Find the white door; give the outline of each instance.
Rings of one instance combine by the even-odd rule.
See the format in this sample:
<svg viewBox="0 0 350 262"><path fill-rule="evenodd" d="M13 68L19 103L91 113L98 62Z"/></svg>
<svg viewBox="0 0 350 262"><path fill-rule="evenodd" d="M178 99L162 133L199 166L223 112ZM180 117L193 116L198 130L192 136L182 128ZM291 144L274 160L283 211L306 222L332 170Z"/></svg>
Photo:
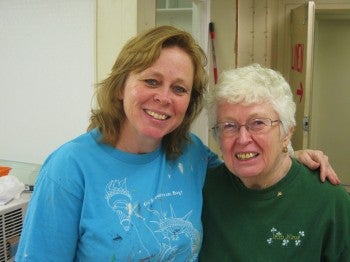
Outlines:
<svg viewBox="0 0 350 262"><path fill-rule="evenodd" d="M342 14L332 16L328 15L320 15L316 14L314 64L312 92L312 96L310 124L310 134L309 147L323 150L327 154L332 165L341 179L343 183L350 184L349 162L348 151L350 144L349 136L350 132L350 56L349 48L350 46L350 10L348 10L348 15Z"/></svg>
<svg viewBox="0 0 350 262"><path fill-rule="evenodd" d="M292 139L292 143L295 150L302 149L308 147L308 134L309 104L311 81L313 45L314 27L315 5L313 1L311 1L291 11L291 36L292 58L292 62L290 74L290 84L297 105L296 114L296 128Z"/></svg>
<svg viewBox="0 0 350 262"><path fill-rule="evenodd" d="M329 157L330 162L344 184L350 184L350 175L348 171L348 156L346 151L350 146L348 136L350 132L350 54L349 50L350 42L350 8L341 10L335 10L315 9L313 1L292 10L291 25L292 60L290 84L294 94L297 105L296 119L297 127L293 137L293 143L294 149L311 148L323 150Z"/></svg>

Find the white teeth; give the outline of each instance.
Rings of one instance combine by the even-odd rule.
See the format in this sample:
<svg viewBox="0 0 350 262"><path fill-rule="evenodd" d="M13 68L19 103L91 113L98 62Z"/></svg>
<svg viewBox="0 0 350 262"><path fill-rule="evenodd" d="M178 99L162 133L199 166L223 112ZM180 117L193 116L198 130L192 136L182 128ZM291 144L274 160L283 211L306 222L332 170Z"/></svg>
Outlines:
<svg viewBox="0 0 350 262"><path fill-rule="evenodd" d="M146 110L147 114L148 114L157 119L162 120L166 119L167 117L167 115L159 114L152 111Z"/></svg>
<svg viewBox="0 0 350 262"><path fill-rule="evenodd" d="M238 153L240 154L236 154L236 157L241 160L246 160L254 157L258 154L256 153Z"/></svg>

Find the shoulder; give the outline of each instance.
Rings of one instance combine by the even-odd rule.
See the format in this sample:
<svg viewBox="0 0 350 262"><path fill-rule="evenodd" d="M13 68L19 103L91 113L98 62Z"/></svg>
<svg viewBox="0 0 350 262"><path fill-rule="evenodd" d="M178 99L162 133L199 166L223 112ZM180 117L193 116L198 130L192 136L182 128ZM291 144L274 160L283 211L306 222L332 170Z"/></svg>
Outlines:
<svg viewBox="0 0 350 262"><path fill-rule="evenodd" d="M195 134L191 132L189 134L190 139L190 143L193 144L200 146L205 146L202 140Z"/></svg>
<svg viewBox="0 0 350 262"><path fill-rule="evenodd" d="M228 170L224 163L221 163L221 164L212 168L208 169L208 174L214 175L218 175L223 174L228 172Z"/></svg>
<svg viewBox="0 0 350 262"><path fill-rule="evenodd" d="M50 154L43 164L43 165L38 176L38 181L45 179L45 181L49 181L66 189L76 187L73 189L67 191L78 191L77 188L81 188L83 186L84 180L83 166L90 161L95 154L98 146L97 144L91 136L90 131L62 145Z"/></svg>
<svg viewBox="0 0 350 262"><path fill-rule="evenodd" d="M94 137L92 132L87 132L65 143L60 146L50 154L46 160L45 159L44 166L47 162L51 162L55 160L58 161L68 161L69 159L73 159L77 157L80 159L80 158L89 153L89 151L95 151L98 146L98 144Z"/></svg>
<svg viewBox="0 0 350 262"><path fill-rule="evenodd" d="M184 153L188 153L192 155L198 157L199 155L203 161L204 158L207 162L207 168L210 168L215 167L222 163L217 154L215 153L206 145L203 142L198 136L190 132L189 137L190 135L190 140L186 147L186 148Z"/></svg>
<svg viewBox="0 0 350 262"><path fill-rule="evenodd" d="M320 170L312 170L295 160L293 162L293 169L297 171L297 176L302 187L310 193L308 194L313 194L327 202L341 202L346 203L350 206L350 196L343 186L339 185L332 185L327 179L324 183L320 181Z"/></svg>
<svg viewBox="0 0 350 262"><path fill-rule="evenodd" d="M227 179L231 174L229 170L227 168L224 163L222 163L217 166L213 167L209 169L208 170L206 178L206 183L215 184L219 182L220 181Z"/></svg>
<svg viewBox="0 0 350 262"><path fill-rule="evenodd" d="M211 151L207 145L195 134L193 133L189 133L189 140L185 146L187 150L194 151L211 152Z"/></svg>
<svg viewBox="0 0 350 262"><path fill-rule="evenodd" d="M232 185L234 176L233 174L229 172L224 163L223 163L218 166L210 169L209 169L207 173L204 185L203 191L203 195L206 199L208 197L213 199L214 198L227 198L228 195L232 194L230 187Z"/></svg>

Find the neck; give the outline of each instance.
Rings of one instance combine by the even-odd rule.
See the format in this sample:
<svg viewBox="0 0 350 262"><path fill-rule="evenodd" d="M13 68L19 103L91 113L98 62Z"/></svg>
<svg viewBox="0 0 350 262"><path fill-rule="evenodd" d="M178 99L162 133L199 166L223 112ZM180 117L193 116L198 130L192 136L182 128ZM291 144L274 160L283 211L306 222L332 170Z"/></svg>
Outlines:
<svg viewBox="0 0 350 262"><path fill-rule="evenodd" d="M273 170L267 174L259 174L258 176L254 177L244 178L240 178L243 183L247 188L261 190L272 186L279 182L280 180L286 176L292 164L292 159L288 156L287 156L282 159L280 164Z"/></svg>
<svg viewBox="0 0 350 262"><path fill-rule="evenodd" d="M138 136L134 135L130 132L125 132L125 130L122 130L119 138L115 146L117 148L123 151L136 154L143 154L152 152L157 149L161 142L161 140L156 140L152 138Z"/></svg>

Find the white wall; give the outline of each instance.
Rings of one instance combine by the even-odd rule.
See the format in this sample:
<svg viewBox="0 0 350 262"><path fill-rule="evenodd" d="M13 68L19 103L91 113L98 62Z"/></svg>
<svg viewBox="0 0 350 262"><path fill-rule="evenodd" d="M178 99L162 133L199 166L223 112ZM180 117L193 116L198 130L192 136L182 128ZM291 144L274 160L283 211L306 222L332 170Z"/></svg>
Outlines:
<svg viewBox="0 0 350 262"><path fill-rule="evenodd" d="M215 44L216 58L219 75L224 71L233 68L235 65L235 61L236 57L235 52L235 42L236 38L235 34L236 18L236 0L232 1L222 0L211 0L211 20L215 25ZM209 137L209 145L211 149L221 156L221 152L219 147L217 143L213 137L210 132ZM210 88L215 88L213 77L213 72L212 57L210 53L209 55L210 67L209 72L210 84Z"/></svg>
<svg viewBox="0 0 350 262"><path fill-rule="evenodd" d="M85 131L88 123L94 79L94 0L33 0L29 1L19 0L0 0L0 7L0 99L0 159L12 160L37 163L42 163L49 153L64 142Z"/></svg>
<svg viewBox="0 0 350 262"><path fill-rule="evenodd" d="M137 9L139 0L97 0L96 5L96 76L97 81L101 81L107 77L110 73L111 69L114 64L118 54L124 45L129 39L137 34Z"/></svg>

